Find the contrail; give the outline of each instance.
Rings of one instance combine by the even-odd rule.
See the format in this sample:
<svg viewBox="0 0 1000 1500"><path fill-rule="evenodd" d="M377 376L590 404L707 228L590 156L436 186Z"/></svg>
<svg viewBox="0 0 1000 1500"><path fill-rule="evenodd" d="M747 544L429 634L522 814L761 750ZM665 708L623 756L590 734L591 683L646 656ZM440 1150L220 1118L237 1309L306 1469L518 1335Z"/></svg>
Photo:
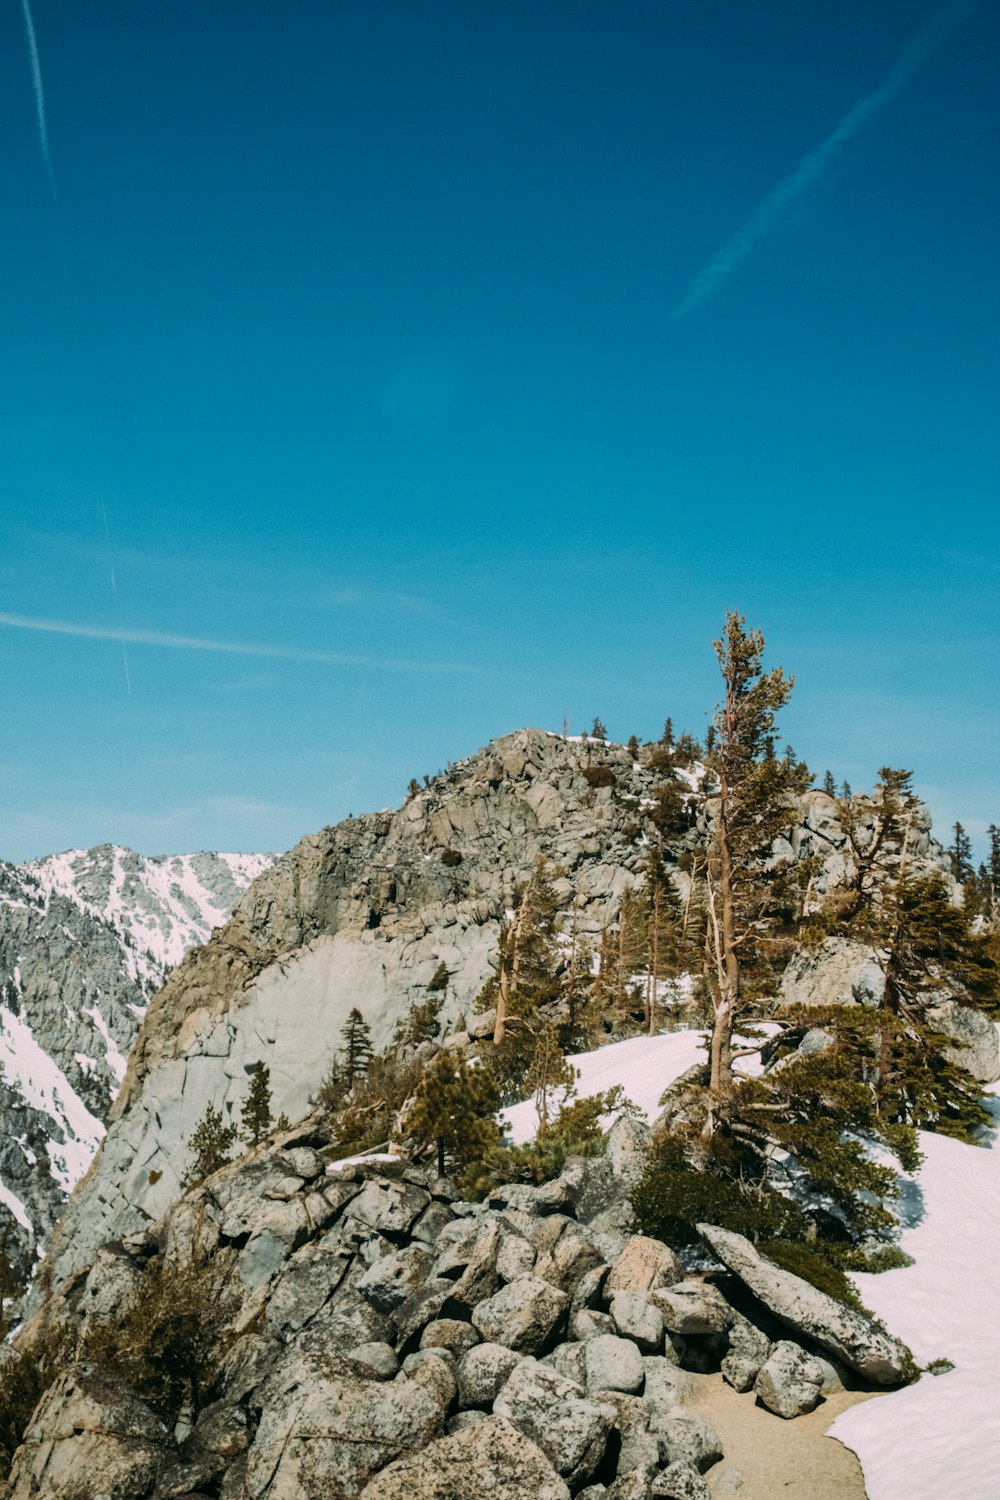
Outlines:
<svg viewBox="0 0 1000 1500"><path fill-rule="evenodd" d="M140 630L129 630L0 612L0 627L89 639L109 640L169 649L230 654L254 657L358 667L379 670L455 673L475 673L480 669L458 663L373 658L348 654L266 644L233 642Z"/></svg>
<svg viewBox="0 0 1000 1500"><path fill-rule="evenodd" d="M116 573L110 535L106 506L102 498L101 508L108 559L112 592L114 596L119 628L125 678L128 695L131 699L132 693L130 675L125 639L117 588Z"/></svg>
<svg viewBox="0 0 1000 1500"><path fill-rule="evenodd" d="M43 84L37 42L29 0L21 0L29 51L36 106L36 110L41 150L53 198L57 197L49 145Z"/></svg>
<svg viewBox="0 0 1000 1500"><path fill-rule="evenodd" d="M730 237L691 282L686 293L669 317L673 324L705 303L781 218L793 201L812 185L869 120L901 93L924 62L934 53L954 27L976 6L979 0L953 0L933 16L908 42L884 82L857 101L832 131L762 202L740 229Z"/></svg>

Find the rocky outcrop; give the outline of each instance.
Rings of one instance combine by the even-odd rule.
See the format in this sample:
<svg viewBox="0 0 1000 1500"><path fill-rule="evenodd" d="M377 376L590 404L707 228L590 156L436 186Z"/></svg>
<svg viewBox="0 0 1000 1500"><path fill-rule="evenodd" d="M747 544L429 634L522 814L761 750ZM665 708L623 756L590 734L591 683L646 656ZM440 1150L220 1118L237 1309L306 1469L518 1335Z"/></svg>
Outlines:
<svg viewBox="0 0 1000 1500"><path fill-rule="evenodd" d="M72 1187L85 1172L98 1147L149 997L162 985L172 965L223 922L240 894L273 857L202 854L149 859L107 844L89 851L75 851L17 866L0 864L0 1220L19 1265L27 1270L39 1242L47 1239Z"/></svg>
<svg viewBox="0 0 1000 1500"><path fill-rule="evenodd" d="M606 1236L609 1198L623 1205L629 1182L600 1158L574 1159L553 1183L500 1187L483 1203L463 1202L451 1185L401 1161L337 1163L326 1119L316 1113L222 1169L139 1232L104 1247L94 1262L61 1283L19 1338L21 1351L50 1332L96 1339L131 1305L144 1306L149 1275L177 1276L177 1321L182 1327L198 1275L211 1274L212 1298L226 1309L225 1355L200 1377L198 1410L181 1401L181 1422L163 1422L112 1361L69 1364L37 1406L17 1455L5 1500L107 1494L118 1500L311 1500L320 1494L350 1500L550 1497L589 1494L628 1500L706 1496L703 1475L723 1457L718 1433L691 1404L691 1370L715 1369L730 1356L757 1364L749 1389L786 1418L820 1400L827 1371L791 1336L775 1345L705 1277L683 1268L672 1251L647 1236ZM827 1312L823 1332L814 1306L802 1324L808 1345L831 1331L857 1351L857 1330Z"/></svg>
<svg viewBox="0 0 1000 1500"><path fill-rule="evenodd" d="M623 892L641 879L644 807L654 775L636 764L623 745L565 741L540 731L518 731L445 772L396 811L365 815L306 838L253 884L225 928L184 960L151 1005L131 1057L97 1168L71 1203L55 1252L60 1270L89 1257L105 1238L137 1229L177 1200L186 1159L177 1146L189 1138L209 1103L231 1117L245 1095L249 1070L262 1060L270 1067L274 1111L300 1118L326 1073L349 1009L360 1008L378 1045L385 1044L443 963L448 972L441 1027L452 1032L462 1025L491 970L501 918L539 856L547 858L568 923L572 905L578 932L595 934L616 912ZM585 774L599 765L615 784L592 785Z"/></svg>
<svg viewBox="0 0 1000 1500"><path fill-rule="evenodd" d="M744 1236L702 1223L697 1228L711 1251L779 1321L810 1343L819 1346L867 1381L884 1386L900 1384L913 1376L913 1359L906 1347L863 1314L839 1302L761 1255Z"/></svg>

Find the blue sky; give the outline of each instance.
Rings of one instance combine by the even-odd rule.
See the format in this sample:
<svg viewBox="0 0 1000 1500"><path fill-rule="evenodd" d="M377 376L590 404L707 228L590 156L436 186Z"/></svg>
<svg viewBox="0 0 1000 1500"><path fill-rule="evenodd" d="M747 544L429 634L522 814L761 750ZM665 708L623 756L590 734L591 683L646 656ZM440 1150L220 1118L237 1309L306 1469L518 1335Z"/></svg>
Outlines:
<svg viewBox="0 0 1000 1500"><path fill-rule="evenodd" d="M912 768L943 833L957 816L976 834L1000 819L997 544L1000 207L995 83L1000 17L996 4L791 0L354 0L32 3L39 74L34 78L23 0L0 0L0 658L7 723L0 749L0 855L10 860L111 839L146 851L278 848L348 813L399 802L409 781L522 724L582 729L599 713L615 738L658 736L664 716L699 734L717 694L711 642L728 607L743 610L798 682L785 735L813 768L865 788L883 763Z"/></svg>

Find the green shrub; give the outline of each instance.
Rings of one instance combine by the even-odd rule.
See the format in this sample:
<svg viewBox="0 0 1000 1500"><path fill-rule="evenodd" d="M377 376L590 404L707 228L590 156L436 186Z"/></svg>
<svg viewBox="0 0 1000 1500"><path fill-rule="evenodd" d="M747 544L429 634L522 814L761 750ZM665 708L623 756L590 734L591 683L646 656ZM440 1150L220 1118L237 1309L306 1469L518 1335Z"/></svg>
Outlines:
<svg viewBox="0 0 1000 1500"><path fill-rule="evenodd" d="M591 787L615 787L617 780L615 773L609 766L589 766L584 768L582 773L585 779Z"/></svg>
<svg viewBox="0 0 1000 1500"><path fill-rule="evenodd" d="M443 851L440 856L440 862L447 867L455 867L459 865L463 862L463 856L461 852L452 848L448 848Z"/></svg>
<svg viewBox="0 0 1000 1500"><path fill-rule="evenodd" d="M107 1366L119 1373L170 1427L189 1400L196 1413L204 1405L227 1345L224 1336L239 1304L224 1294L223 1278L215 1267L187 1264L179 1267L156 1258L146 1264L134 1295L112 1320L92 1327L81 1343L76 1357Z"/></svg>

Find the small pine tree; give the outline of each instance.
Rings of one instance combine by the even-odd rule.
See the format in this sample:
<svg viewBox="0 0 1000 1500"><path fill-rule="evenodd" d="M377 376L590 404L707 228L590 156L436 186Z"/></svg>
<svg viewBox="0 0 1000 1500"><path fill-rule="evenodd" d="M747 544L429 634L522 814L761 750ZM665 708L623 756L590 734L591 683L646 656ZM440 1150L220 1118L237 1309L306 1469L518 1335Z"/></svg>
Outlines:
<svg viewBox="0 0 1000 1500"><path fill-rule="evenodd" d="M973 877L974 869L971 859L971 842L961 822L956 822L953 827L954 842L948 851L951 867L952 875L956 882L963 885Z"/></svg>
<svg viewBox="0 0 1000 1500"><path fill-rule="evenodd" d="M432 993L442 992L446 990L451 975L446 963L442 960L438 965L431 979L427 985L428 991Z"/></svg>
<svg viewBox="0 0 1000 1500"><path fill-rule="evenodd" d="M673 729L672 718L667 717L664 724L663 734L661 735L660 744L669 751L673 747L674 741L674 733Z"/></svg>
<svg viewBox="0 0 1000 1500"><path fill-rule="evenodd" d="M595 739L602 742L606 741L607 735L606 727L599 717L595 716L590 734L591 738Z"/></svg>
<svg viewBox="0 0 1000 1500"><path fill-rule="evenodd" d="M525 1082L526 1089L534 1097L539 1125L539 1135L547 1132L554 1118L576 1091L577 1070L567 1061L560 1047L555 1027L545 1023L540 1031Z"/></svg>
<svg viewBox="0 0 1000 1500"><path fill-rule="evenodd" d="M254 1147L270 1132L272 1125L270 1076L268 1066L262 1062L257 1062L252 1073L249 1092L241 1111L241 1138L250 1147Z"/></svg>
<svg viewBox="0 0 1000 1500"><path fill-rule="evenodd" d="M424 1072L402 1127L419 1147L435 1147L439 1174L444 1177L449 1164L459 1178L500 1144L503 1136L495 1115L499 1106L499 1093L491 1074L486 1068L470 1067L455 1049L442 1049Z"/></svg>
<svg viewBox="0 0 1000 1500"><path fill-rule="evenodd" d="M629 737L627 744L627 751L634 762L638 758L640 746L637 738L634 734Z"/></svg>
<svg viewBox="0 0 1000 1500"><path fill-rule="evenodd" d="M188 1144L193 1160L182 1180L182 1184L186 1189L197 1185L224 1165L229 1159L230 1150L237 1140L238 1132L235 1122L224 1126L221 1111L208 1103L204 1114L196 1127Z"/></svg>
<svg viewBox="0 0 1000 1500"><path fill-rule="evenodd" d="M823 781L823 791L831 797L836 797L837 793L835 780L831 771L828 769L825 773Z"/></svg>
<svg viewBox="0 0 1000 1500"><path fill-rule="evenodd" d="M341 1032L342 1050L342 1061L341 1072L346 1089L350 1090L367 1073L373 1054L370 1029L357 1007L351 1009L346 1022Z"/></svg>

